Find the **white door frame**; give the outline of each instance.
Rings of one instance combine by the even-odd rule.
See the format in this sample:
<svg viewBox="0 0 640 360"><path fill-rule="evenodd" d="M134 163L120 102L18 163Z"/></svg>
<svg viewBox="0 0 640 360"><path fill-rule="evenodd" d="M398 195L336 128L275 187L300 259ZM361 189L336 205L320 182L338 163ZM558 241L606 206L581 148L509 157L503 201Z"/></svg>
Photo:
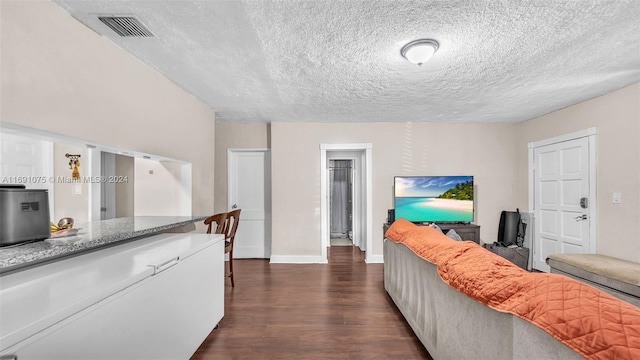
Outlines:
<svg viewBox="0 0 640 360"><path fill-rule="evenodd" d="M373 247L372 226L372 143L351 143L349 144L320 144L320 153L321 157L320 165L321 195L321 252L323 261L327 262L327 249L329 242L330 231L328 219L329 218L328 195L328 173L327 169L328 159L328 151L353 151L362 150L365 154L365 169L364 173L366 186L365 193L365 213L366 223L359 228L364 229L364 233L366 240L366 250L365 260L367 263L378 262L382 262L381 258L374 258L372 251Z"/></svg>
<svg viewBox="0 0 640 360"><path fill-rule="evenodd" d="M529 213L534 214L535 210L535 196L534 149L540 147L581 138L588 137L589 155L589 206L587 210L589 218L589 251L596 254L597 238L596 240L597 208L597 167L597 128L592 127L590 128L551 138L528 143L528 177ZM537 244L536 228L534 225L533 230L531 247L535 251Z"/></svg>

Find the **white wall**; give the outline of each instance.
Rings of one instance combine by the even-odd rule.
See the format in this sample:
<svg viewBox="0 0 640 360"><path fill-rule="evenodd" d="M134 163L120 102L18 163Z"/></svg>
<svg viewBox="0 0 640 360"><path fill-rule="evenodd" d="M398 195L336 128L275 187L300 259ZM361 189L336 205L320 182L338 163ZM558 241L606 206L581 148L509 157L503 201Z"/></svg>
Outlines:
<svg viewBox="0 0 640 360"><path fill-rule="evenodd" d="M98 143L192 163L193 179L192 211L194 215L207 215L213 213L214 199L214 122L215 118L213 110L153 70L83 25L49 1L0 1L0 30L2 37L0 56L0 121Z"/></svg>
<svg viewBox="0 0 640 360"><path fill-rule="evenodd" d="M518 155L518 203L521 208L527 208L528 185L527 180L527 143L533 142L597 126L597 229L597 253L633 261L640 262L640 241L637 235L640 231L640 87L639 83L614 92L555 112L517 125L519 138L516 150ZM622 204L612 204L612 192L622 192Z"/></svg>
<svg viewBox="0 0 640 360"><path fill-rule="evenodd" d="M511 124L371 123L362 124L354 123L333 124L327 123L271 123L273 222L272 239L272 255L285 255L320 256L320 143L372 143L373 169L373 255L381 255L383 239L382 227L387 217L387 209L393 208L393 176L398 175L474 175L476 190L476 223L481 225L481 240L492 243L496 239L500 212L505 209L514 209L517 204L516 183L516 125Z"/></svg>
<svg viewBox="0 0 640 360"><path fill-rule="evenodd" d="M82 227L88 220L89 197L88 196L89 184L83 181L74 181L72 182L60 181L62 178L71 180L73 170L69 168L69 159L65 157L65 153L81 155L79 168L80 178L90 176L87 172L87 153L86 148L82 148L70 145L56 143L54 146L54 177L57 179L54 185L54 218L51 220L56 224L62 217L70 217L74 219L74 227Z"/></svg>
<svg viewBox="0 0 640 360"><path fill-rule="evenodd" d="M168 162L163 162L146 159L134 158L135 167L134 176L135 177L134 190L134 214L137 216L179 216L181 211L180 202L180 164Z"/></svg>

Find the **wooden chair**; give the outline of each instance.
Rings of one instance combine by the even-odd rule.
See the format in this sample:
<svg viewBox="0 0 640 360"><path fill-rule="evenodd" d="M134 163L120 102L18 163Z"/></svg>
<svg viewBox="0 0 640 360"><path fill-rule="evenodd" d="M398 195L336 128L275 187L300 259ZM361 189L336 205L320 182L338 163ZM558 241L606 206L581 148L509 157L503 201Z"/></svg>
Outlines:
<svg viewBox="0 0 640 360"><path fill-rule="evenodd" d="M208 234L211 234L212 228L212 223L216 223L216 226L214 234L224 234L226 239L227 230L226 232L227 218L227 213L219 213L209 217L204 220L204 224L208 226L207 231Z"/></svg>
<svg viewBox="0 0 640 360"><path fill-rule="evenodd" d="M230 277L232 287L234 287L233 266L233 251L235 236L238 226L241 209L237 209L227 213L225 230L226 232L225 253L229 253L229 273L225 276Z"/></svg>

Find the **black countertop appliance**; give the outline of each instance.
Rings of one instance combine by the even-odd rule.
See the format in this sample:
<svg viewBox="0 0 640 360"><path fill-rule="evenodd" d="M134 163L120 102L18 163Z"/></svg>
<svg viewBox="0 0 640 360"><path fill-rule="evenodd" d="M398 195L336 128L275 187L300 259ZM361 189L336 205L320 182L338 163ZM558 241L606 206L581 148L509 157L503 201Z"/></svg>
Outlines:
<svg viewBox="0 0 640 360"><path fill-rule="evenodd" d="M26 189L24 185L0 185L0 246L7 246L29 241L42 240L50 237L50 222L48 190L42 189Z"/></svg>

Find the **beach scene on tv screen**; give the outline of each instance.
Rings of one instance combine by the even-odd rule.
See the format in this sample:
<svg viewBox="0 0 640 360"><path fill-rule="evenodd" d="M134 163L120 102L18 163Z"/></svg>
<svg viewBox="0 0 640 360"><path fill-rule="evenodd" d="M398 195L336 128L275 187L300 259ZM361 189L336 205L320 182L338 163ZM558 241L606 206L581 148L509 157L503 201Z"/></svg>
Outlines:
<svg viewBox="0 0 640 360"><path fill-rule="evenodd" d="M414 222L473 222L473 176L444 176L442 177L396 177L394 186L395 192L395 215L396 219L402 218Z"/></svg>

